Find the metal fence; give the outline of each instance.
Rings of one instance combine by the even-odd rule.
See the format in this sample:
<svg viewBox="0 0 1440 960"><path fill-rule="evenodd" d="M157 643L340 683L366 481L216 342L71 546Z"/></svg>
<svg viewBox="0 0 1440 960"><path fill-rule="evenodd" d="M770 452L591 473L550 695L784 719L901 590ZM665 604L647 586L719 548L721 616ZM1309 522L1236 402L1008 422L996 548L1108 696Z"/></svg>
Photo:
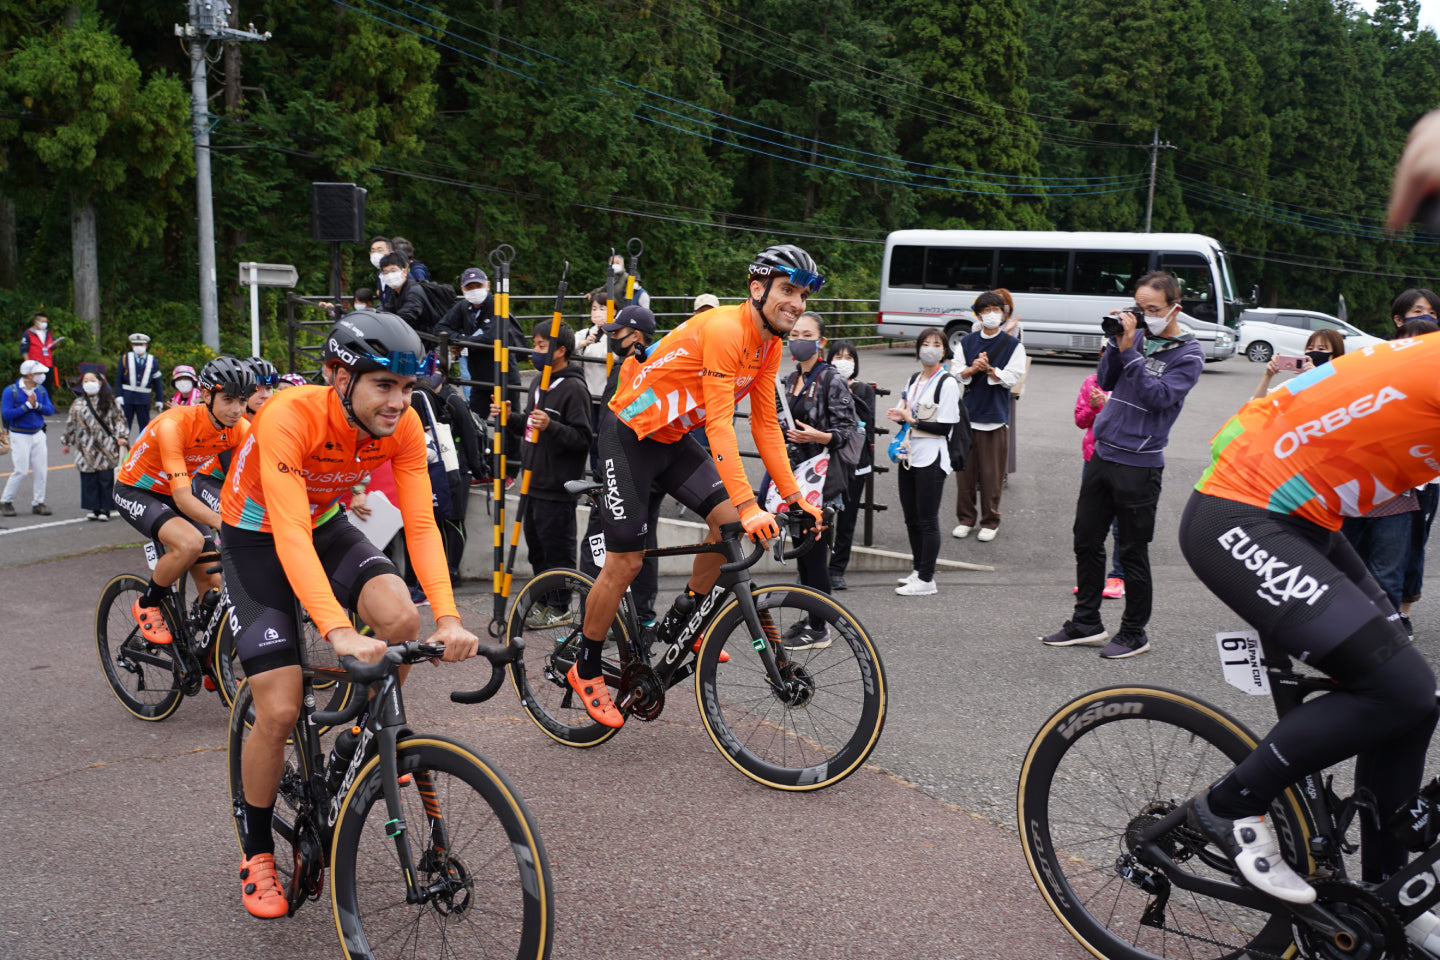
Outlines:
<svg viewBox="0 0 1440 960"><path fill-rule="evenodd" d="M333 319L318 305L330 297L287 294L286 312L289 371L317 380L321 353L320 336L333 325ZM861 347L885 342L874 334L876 301L811 297L808 307L825 317L828 340L848 339ZM657 320L657 333L662 333L690 317L693 297L651 295L651 304ZM874 514L888 510L888 505L874 501L875 475L889 472L876 455L871 473L866 476L861 511L863 518L862 545L873 545ZM513 310L551 306L551 313L511 313L522 329L530 329L535 321L552 320L554 297L539 295L510 295ZM451 347L477 346L490 347L492 341L471 341L420 333L423 340L436 345L441 356L449 356ZM497 384L476 375L480 372L472 368L472 379L449 378L457 386L490 390ZM588 309L583 313L561 315L579 331L591 322ZM872 425L878 448L883 450L889 430L879 423ZM573 362L605 364L608 359L575 355ZM890 390L875 385L877 402L874 416L879 417L878 397L889 396ZM297 317L297 309L318 314L313 320ZM741 449L742 458L759 459L759 452ZM721 298L721 303L743 303L743 297ZM306 333L314 333L314 343L306 343ZM748 419L748 414L736 411L736 418ZM593 400L598 421L599 400ZM527 307L516 307L522 301Z"/></svg>

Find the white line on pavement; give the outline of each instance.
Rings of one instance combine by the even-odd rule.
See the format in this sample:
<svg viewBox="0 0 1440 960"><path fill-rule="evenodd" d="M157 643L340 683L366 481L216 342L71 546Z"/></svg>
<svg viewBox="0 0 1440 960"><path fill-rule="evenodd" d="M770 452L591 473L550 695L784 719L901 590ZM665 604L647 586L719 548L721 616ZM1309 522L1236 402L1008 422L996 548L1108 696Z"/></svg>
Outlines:
<svg viewBox="0 0 1440 960"><path fill-rule="evenodd" d="M63 525L85 522L89 518L83 517L78 518L34 524L29 525L7 530L0 530L0 536L36 530Z"/></svg>

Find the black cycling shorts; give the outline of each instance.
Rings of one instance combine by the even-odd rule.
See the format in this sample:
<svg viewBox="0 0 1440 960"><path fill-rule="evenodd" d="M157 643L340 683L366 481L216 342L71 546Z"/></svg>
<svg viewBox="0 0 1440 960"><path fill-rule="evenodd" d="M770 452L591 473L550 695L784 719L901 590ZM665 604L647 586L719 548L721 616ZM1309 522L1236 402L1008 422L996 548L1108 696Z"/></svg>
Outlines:
<svg viewBox="0 0 1440 960"><path fill-rule="evenodd" d="M171 519L178 517L189 523L205 537L213 549L212 529L183 513L170 495L141 489L133 486L117 483L113 487L113 500L128 523L148 539L158 541L160 528Z"/></svg>
<svg viewBox="0 0 1440 960"><path fill-rule="evenodd" d="M1404 639L1396 612L1343 533L1329 530L1310 521L1195 491L1191 496L1180 522L1180 548L1193 571L1210 590L1265 638L1274 640L1291 656L1330 673L1324 660L1345 641L1369 625L1365 638L1376 638L1378 659L1384 661ZM1376 636L1379 624L1393 625L1396 636Z"/></svg>
<svg viewBox="0 0 1440 960"><path fill-rule="evenodd" d="M271 534L238 529L227 524L222 527L222 558L227 603L232 605L231 631L235 638L236 651L247 676L286 666L300 665L301 628L297 622L298 602L280 560ZM337 600L348 610L355 611L363 586L378 575L399 573L393 563L340 513L313 530L313 544Z"/></svg>
<svg viewBox="0 0 1440 960"><path fill-rule="evenodd" d="M614 417L607 417L602 424L598 443L599 479L603 484L601 518L607 552L637 552L643 550L649 529L648 516L649 493L653 485L658 486L702 519L728 497L711 456L691 434L671 443L639 438L631 428Z"/></svg>

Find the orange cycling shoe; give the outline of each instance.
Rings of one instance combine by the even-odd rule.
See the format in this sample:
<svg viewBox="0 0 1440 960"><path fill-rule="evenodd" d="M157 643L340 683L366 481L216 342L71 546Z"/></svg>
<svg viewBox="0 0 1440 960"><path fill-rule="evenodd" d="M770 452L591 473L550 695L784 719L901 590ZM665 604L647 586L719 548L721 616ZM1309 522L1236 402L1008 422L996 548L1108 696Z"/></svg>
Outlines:
<svg viewBox="0 0 1440 960"><path fill-rule="evenodd" d="M286 916L289 911L288 900L280 884L275 870L273 853L266 853L243 859L240 870L243 903L249 914L262 919L273 919Z"/></svg>
<svg viewBox="0 0 1440 960"><path fill-rule="evenodd" d="M165 623L160 607L142 607L138 597L132 605L132 614L141 628L143 637L148 641L158 644L171 644L173 639L168 627Z"/></svg>
<svg viewBox="0 0 1440 960"><path fill-rule="evenodd" d="M728 652L722 649L719 655L718 662L722 663L729 662L731 658ZM698 654L703 637L698 638L692 646L692 652Z"/></svg>
<svg viewBox="0 0 1440 960"><path fill-rule="evenodd" d="M615 707L605 682L603 676L588 680L579 679L577 669L579 664L573 664L567 674L567 680L571 687L582 696L586 711L595 721L611 728L620 728L624 723L624 718Z"/></svg>

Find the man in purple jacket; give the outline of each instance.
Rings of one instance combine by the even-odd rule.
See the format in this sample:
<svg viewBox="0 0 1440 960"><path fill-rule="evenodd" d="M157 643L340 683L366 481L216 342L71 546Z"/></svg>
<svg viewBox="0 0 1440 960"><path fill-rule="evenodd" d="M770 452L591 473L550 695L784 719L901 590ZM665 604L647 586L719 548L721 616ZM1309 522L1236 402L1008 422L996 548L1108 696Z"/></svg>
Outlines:
<svg viewBox="0 0 1440 960"><path fill-rule="evenodd" d="M1053 647L1110 642L1099 653L1105 659L1122 659L1151 649L1145 630L1152 608L1152 585L1147 547L1153 535L1168 435L1204 365L1204 353L1193 334L1181 326L1180 287L1174 275L1159 270L1140 278L1135 294L1137 309L1115 314L1121 324L1122 334L1108 344L1097 370L1098 386L1112 394L1094 423L1095 452L1083 473L1073 529L1077 591L1073 616L1058 631L1040 640ZM1105 574L1104 541L1113 519L1118 521L1119 560L1125 575L1126 601L1120 627L1112 640L1102 624L1100 611Z"/></svg>

